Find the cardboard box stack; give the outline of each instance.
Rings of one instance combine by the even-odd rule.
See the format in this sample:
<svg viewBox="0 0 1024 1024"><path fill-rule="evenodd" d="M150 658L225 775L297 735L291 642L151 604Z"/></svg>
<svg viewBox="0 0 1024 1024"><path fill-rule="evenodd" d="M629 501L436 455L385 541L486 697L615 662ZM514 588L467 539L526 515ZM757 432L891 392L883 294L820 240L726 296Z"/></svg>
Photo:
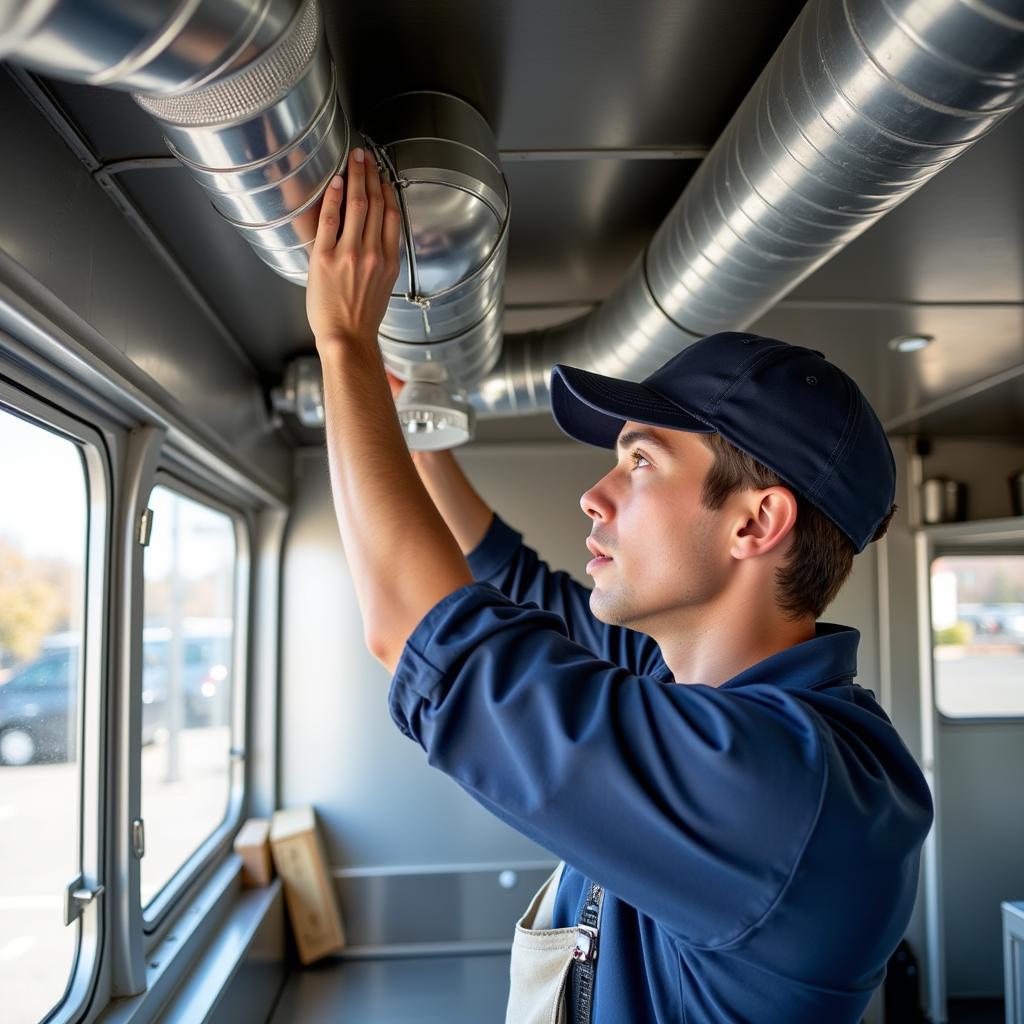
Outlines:
<svg viewBox="0 0 1024 1024"><path fill-rule="evenodd" d="M345 946L345 933L335 897L335 891L317 829L314 808L308 806L275 812L270 826L270 843L275 867L283 882L285 898L301 962L305 965L331 953L340 951Z"/></svg>

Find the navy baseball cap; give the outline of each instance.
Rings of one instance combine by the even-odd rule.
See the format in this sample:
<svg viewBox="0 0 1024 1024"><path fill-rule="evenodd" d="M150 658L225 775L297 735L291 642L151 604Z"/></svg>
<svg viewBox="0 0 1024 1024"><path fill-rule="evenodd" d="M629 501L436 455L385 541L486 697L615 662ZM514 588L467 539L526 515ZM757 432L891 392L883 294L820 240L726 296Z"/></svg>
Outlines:
<svg viewBox="0 0 1024 1024"><path fill-rule="evenodd" d="M638 384L559 364L552 369L551 388L552 413L561 430L576 440L613 450L624 423L630 421L696 433L716 433L773 471L792 490L820 510L848 536L859 553L871 542L892 508L895 494L895 461L883 427L854 381L817 351L749 333L727 332L706 336L676 355Z"/></svg>

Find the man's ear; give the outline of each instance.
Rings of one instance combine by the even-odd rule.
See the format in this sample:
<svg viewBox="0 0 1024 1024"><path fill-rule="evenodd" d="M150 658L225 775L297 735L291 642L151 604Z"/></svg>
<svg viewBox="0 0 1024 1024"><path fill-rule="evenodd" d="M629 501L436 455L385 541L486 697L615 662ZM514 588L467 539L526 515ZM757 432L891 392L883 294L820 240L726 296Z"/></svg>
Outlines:
<svg viewBox="0 0 1024 1024"><path fill-rule="evenodd" d="M748 490L741 492L741 502L737 511L739 524L734 535L730 553L734 558L743 559L764 555L784 544L791 535L797 519L798 505L795 495L787 488L781 485L761 490Z"/></svg>

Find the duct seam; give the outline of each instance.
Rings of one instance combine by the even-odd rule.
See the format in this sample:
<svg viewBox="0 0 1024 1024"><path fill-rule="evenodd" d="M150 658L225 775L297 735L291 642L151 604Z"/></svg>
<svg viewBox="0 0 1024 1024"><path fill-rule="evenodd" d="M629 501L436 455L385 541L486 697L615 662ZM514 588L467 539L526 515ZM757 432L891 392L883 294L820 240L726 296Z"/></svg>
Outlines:
<svg viewBox="0 0 1024 1024"><path fill-rule="evenodd" d="M972 110L948 106L912 90L895 77L880 64L862 36L851 15L849 0L843 0L843 13L852 36L864 58L893 89L912 102L938 113L965 119L977 119L978 113ZM954 64L944 55L937 55L933 48L924 46L916 33L908 32L894 13L893 18L894 26L914 41L921 49L925 49L947 65ZM880 125L877 120L862 112L862 116L869 120L879 131L894 135L902 141L917 144L917 140L894 133ZM857 108L834 79L827 62L823 60L823 67L837 91L852 108ZM1014 108L1012 104L1003 108L995 108L988 113L996 115ZM887 10L891 10L883 1L882 6Z"/></svg>
<svg viewBox="0 0 1024 1024"><path fill-rule="evenodd" d="M934 46L918 32L904 21L900 21L898 15L888 0L879 0L880 4L890 15L894 25L910 39L921 50L928 53L940 62L959 71L974 75L984 74L992 80L999 81L1006 79L1013 82L1013 76L996 74L991 75L975 65L964 62L941 50ZM979 14L984 17L984 13L979 10ZM1024 29L1024 22L1019 27Z"/></svg>
<svg viewBox="0 0 1024 1024"><path fill-rule="evenodd" d="M152 38L142 40L137 50L126 55L120 62L90 77L90 84L100 86L126 78L147 64L165 50L167 38L176 36L191 20L201 0L184 0L170 20L162 26L159 33Z"/></svg>
<svg viewBox="0 0 1024 1024"><path fill-rule="evenodd" d="M287 94L292 87L314 60L321 33L319 10L315 0L306 0L293 25L288 28L277 43L245 68L221 80L195 90L178 95L135 94L134 98L149 113L161 120L183 128L211 126L242 118L259 112Z"/></svg>

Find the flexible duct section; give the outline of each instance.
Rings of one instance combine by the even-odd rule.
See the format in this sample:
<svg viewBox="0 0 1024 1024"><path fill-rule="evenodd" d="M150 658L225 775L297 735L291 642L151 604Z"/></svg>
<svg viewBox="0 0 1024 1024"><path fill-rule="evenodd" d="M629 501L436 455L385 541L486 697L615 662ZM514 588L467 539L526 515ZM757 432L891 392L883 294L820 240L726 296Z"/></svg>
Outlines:
<svg viewBox="0 0 1024 1024"><path fill-rule="evenodd" d="M473 429L473 410L464 399L465 390L492 369L500 354L502 337L503 289L509 222L509 196L493 134L483 117L462 99L434 92L416 92L397 96L375 111L366 126L367 140L397 186L403 217L400 274L378 336L386 364L407 383L398 402L398 414L408 434L410 446L422 450L448 448L470 439Z"/></svg>
<svg viewBox="0 0 1024 1024"><path fill-rule="evenodd" d="M557 361L624 378L640 380L696 338L716 331L746 327L825 261L960 155L1024 100L1024 22L1020 0L811 0L619 290L592 314L570 324L509 341L497 368L470 394L471 401L485 416L532 412L547 406L549 369Z"/></svg>
<svg viewBox="0 0 1024 1024"><path fill-rule="evenodd" d="M349 142L348 122L336 98L334 71L324 39L317 0L305 0L297 8L293 0L193 0L133 0L132 4L103 0L87 3L64 0L20 4L15 0L0 0L0 55L57 77L130 90L139 104L157 119L171 150L206 190L214 205L273 270L298 283L304 283L318 216L318 200L328 181L345 160Z"/></svg>

